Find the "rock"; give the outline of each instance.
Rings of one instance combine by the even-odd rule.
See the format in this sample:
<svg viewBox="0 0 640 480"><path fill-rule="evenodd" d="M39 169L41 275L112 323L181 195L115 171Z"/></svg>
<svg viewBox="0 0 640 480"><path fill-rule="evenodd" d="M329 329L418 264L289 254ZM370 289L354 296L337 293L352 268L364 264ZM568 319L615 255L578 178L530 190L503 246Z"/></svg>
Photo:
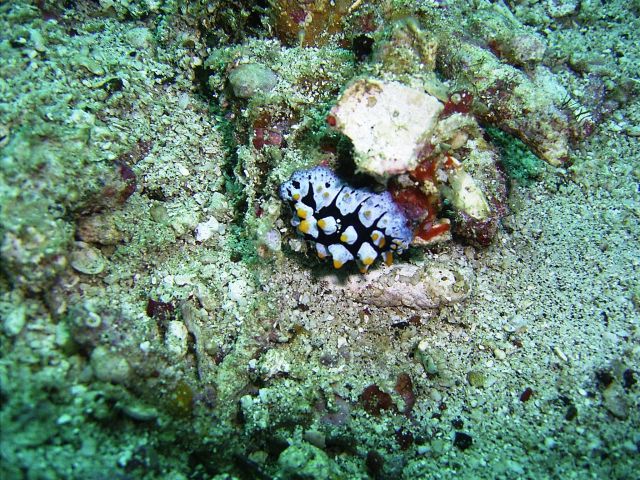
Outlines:
<svg viewBox="0 0 640 480"><path fill-rule="evenodd" d="M430 376L438 375L438 366L431 353L430 348L431 344L430 339L422 339L418 344L415 351L415 357L422 365L426 374Z"/></svg>
<svg viewBox="0 0 640 480"><path fill-rule="evenodd" d="M125 383L129 379L131 372L131 367L125 358L118 353L112 352L102 346L98 346L93 351L91 355L90 360L95 376L101 381L119 384Z"/></svg>
<svg viewBox="0 0 640 480"><path fill-rule="evenodd" d="M306 430L303 436L306 441L319 448L324 449L326 446L326 441L325 434L320 431L316 430Z"/></svg>
<svg viewBox="0 0 640 480"><path fill-rule="evenodd" d="M461 169L449 175L449 188L443 187L445 198L449 199L455 209L466 213L473 218L479 220L484 220L490 215L490 209L485 195L476 182L466 171Z"/></svg>
<svg viewBox="0 0 640 480"><path fill-rule="evenodd" d="M83 242L76 242L76 249L71 253L70 262L71 266L77 271L89 275L96 275L102 272L106 265L106 261L99 250Z"/></svg>
<svg viewBox="0 0 640 480"><path fill-rule="evenodd" d="M165 337L165 345L170 354L174 355L176 357L181 358L186 355L188 348L188 336L189 332L183 322L173 320L168 322Z"/></svg>
<svg viewBox="0 0 640 480"><path fill-rule="evenodd" d="M129 30L125 35L127 42L132 46L136 48L141 50L146 49L151 49L155 43L154 38L152 32L148 28L144 27L137 27Z"/></svg>
<svg viewBox="0 0 640 480"><path fill-rule="evenodd" d="M125 404L120 406L121 411L126 415L135 420L145 422L154 420L158 417L158 413L156 409L152 407L145 405L141 403L134 403L130 404Z"/></svg>
<svg viewBox="0 0 640 480"><path fill-rule="evenodd" d="M241 98L250 98L259 93L266 93L272 90L277 84L278 78L274 72L266 66L255 63L247 63L239 66L230 72L228 79L235 96Z"/></svg>
<svg viewBox="0 0 640 480"><path fill-rule="evenodd" d="M477 388L483 388L486 383L486 378L485 374L477 370L473 370L467 373L467 380L470 385Z"/></svg>
<svg viewBox="0 0 640 480"><path fill-rule="evenodd" d="M439 115L443 108L443 104L433 96L396 82L387 82L370 79L363 79L355 82L347 88L331 111L328 119L328 123L350 138L354 145L356 166L359 171L375 176L384 178L409 171L417 167L419 163L421 150L428 144Z"/></svg>
<svg viewBox="0 0 640 480"><path fill-rule="evenodd" d="M195 237L197 242L203 242L213 237L214 234L222 234L225 230L224 225L220 224L215 217L211 217L205 222L200 223L196 226L195 233Z"/></svg>
<svg viewBox="0 0 640 480"><path fill-rule="evenodd" d="M242 307L246 306L250 297L253 292L253 288L243 279L239 279L229 283L228 288L228 298L239 306Z"/></svg>
<svg viewBox="0 0 640 480"><path fill-rule="evenodd" d="M267 231L263 234L259 236L258 241L262 245L271 252L277 252L281 251L282 241L282 237L280 233L277 229L274 228Z"/></svg>
<svg viewBox="0 0 640 480"><path fill-rule="evenodd" d="M602 404L612 415L619 419L626 419L629 414L629 404L621 385L616 382L612 382L602 393Z"/></svg>
<svg viewBox="0 0 640 480"><path fill-rule="evenodd" d="M498 348L494 348L493 353L496 359L500 360L504 360L506 357L506 352Z"/></svg>
<svg viewBox="0 0 640 480"><path fill-rule="evenodd" d="M315 480L324 480L338 478L337 466L324 451L316 447L306 443L298 445L291 445L281 453L278 459L278 463L281 469L281 476L286 479Z"/></svg>
<svg viewBox="0 0 640 480"><path fill-rule="evenodd" d="M471 289L472 273L470 269L443 263L438 263L420 267L409 264L397 264L387 268L381 268L371 271L365 276L353 276L349 278L344 287L345 295L358 302L383 307L404 306L417 309L436 308L441 305L455 303L460 301L467 297Z"/></svg>
<svg viewBox="0 0 640 480"><path fill-rule="evenodd" d="M481 47L468 42L459 42L455 41L441 43L438 55L442 64L466 64L465 75L476 91L473 111L482 123L492 125L518 138L524 143L538 156L552 165L559 166L568 160L570 138L582 139L583 135L576 127L570 116L561 107L563 87L544 69L536 69L536 75L532 77L499 59ZM453 68L440 70L444 77L455 78L457 69Z"/></svg>
<svg viewBox="0 0 640 480"><path fill-rule="evenodd" d="M525 66L542 63L547 47L543 40L537 35L530 33L521 33L509 39L505 44L505 57L513 64L519 66Z"/></svg>
<svg viewBox="0 0 640 480"><path fill-rule="evenodd" d="M276 349L270 349L260 358L260 362L258 368L261 377L266 381L278 376L282 376L287 375L290 371L291 367L284 351Z"/></svg>
<svg viewBox="0 0 640 480"><path fill-rule="evenodd" d="M98 214L91 216L82 218L78 223L76 231L76 235L83 241L89 243L98 243L102 245L115 245L122 241L123 237L122 233L116 227L113 216L108 214Z"/></svg>
<svg viewBox="0 0 640 480"><path fill-rule="evenodd" d="M23 303L15 306L12 310L7 313L3 320L3 330L6 335L10 337L17 336L23 329L26 323L26 307Z"/></svg>
<svg viewBox="0 0 640 480"><path fill-rule="evenodd" d="M171 227L172 227L176 234L180 236L185 234L186 232L195 230L199 222L199 215L194 211L184 210L176 213L174 215L170 222Z"/></svg>
<svg viewBox="0 0 640 480"><path fill-rule="evenodd" d="M160 204L156 204L151 206L149 212L151 217L154 222L161 224L167 224L169 221L169 217L168 212L166 206Z"/></svg>

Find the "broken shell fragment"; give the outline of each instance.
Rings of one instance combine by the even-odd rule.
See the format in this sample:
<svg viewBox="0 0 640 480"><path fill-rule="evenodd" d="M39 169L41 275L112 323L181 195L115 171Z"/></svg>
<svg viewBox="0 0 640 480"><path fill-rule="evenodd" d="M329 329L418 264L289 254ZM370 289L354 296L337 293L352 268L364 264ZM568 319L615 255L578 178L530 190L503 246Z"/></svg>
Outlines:
<svg viewBox="0 0 640 480"><path fill-rule="evenodd" d="M81 273L88 275L96 275L102 272L106 265L106 261L101 252L97 249L83 242L76 242L76 246L79 247L71 253L70 262L73 269Z"/></svg>

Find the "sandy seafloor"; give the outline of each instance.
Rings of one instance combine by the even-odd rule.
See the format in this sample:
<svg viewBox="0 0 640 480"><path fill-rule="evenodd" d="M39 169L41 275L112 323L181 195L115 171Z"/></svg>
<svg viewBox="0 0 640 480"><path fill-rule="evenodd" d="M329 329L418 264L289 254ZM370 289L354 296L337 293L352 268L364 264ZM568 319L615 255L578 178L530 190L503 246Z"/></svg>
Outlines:
<svg viewBox="0 0 640 480"><path fill-rule="evenodd" d="M269 2L154 2L145 0L57 1L8 0L0 3L0 477L4 479L254 479L377 478L634 479L640 470L640 66L640 3L559 0L496 2L394 2L406 12L434 9L444 18L463 18L461 29L479 12L510 12L523 28L543 39L547 49L541 66L597 119L593 134L572 146L569 161L556 168L517 148L510 149L508 210L490 247L478 248L458 240L397 259L395 267L441 265L462 276L470 292L465 300L432 308L376 304L348 294L345 281L366 282L355 270L338 275L315 260L287 227L289 215L277 198L276 187L293 169L315 163L304 156L310 138L291 135L285 145L252 150L241 103L229 93L226 77L234 62L256 57L289 79L304 76L311 85L320 77L317 109L324 113L348 81L360 72L348 50L291 49L269 40ZM296 110L313 127L314 98L282 90L277 105L303 105ZM391 2L364 2L361 8L388 8ZM471 42L480 29L457 33Z"/></svg>

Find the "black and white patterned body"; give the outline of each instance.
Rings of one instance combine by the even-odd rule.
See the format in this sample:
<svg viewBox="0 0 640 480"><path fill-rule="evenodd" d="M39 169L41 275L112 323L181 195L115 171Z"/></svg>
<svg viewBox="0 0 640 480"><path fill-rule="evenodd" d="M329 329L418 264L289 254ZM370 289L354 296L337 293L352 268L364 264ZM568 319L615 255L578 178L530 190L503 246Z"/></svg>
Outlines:
<svg viewBox="0 0 640 480"><path fill-rule="evenodd" d="M280 186L280 197L292 207L293 213L292 224L302 236L313 244L320 259L332 256L334 268L340 268L350 260L355 260L363 274L379 256L388 264L392 262L394 253L401 253L407 248L413 237L406 218L393 201L389 192L375 193L367 189L353 188L341 180L333 171L326 167L319 166L306 170L296 171L289 180Z"/></svg>

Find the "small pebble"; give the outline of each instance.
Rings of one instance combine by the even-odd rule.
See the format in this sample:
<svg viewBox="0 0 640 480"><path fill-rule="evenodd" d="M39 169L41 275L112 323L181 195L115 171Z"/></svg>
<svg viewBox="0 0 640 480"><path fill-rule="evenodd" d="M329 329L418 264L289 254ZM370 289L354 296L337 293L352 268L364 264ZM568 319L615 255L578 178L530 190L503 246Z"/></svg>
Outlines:
<svg viewBox="0 0 640 480"><path fill-rule="evenodd" d="M635 125L637 126L631 126L626 128L625 131L626 134L633 137L640 137L640 125Z"/></svg>
<svg viewBox="0 0 640 480"><path fill-rule="evenodd" d="M102 272L107 264L101 252L97 249L88 245L83 242L76 242L76 246L79 247L71 253L70 264L77 271L89 275L96 275Z"/></svg>
<svg viewBox="0 0 640 480"><path fill-rule="evenodd" d="M83 218L78 221L76 232L77 237L86 243L98 243L104 245L116 245L123 240L123 236L116 226L113 216L109 214L98 214Z"/></svg>
<svg viewBox="0 0 640 480"><path fill-rule="evenodd" d="M176 285L181 286L189 285L193 283L192 276L190 275L184 274L180 274L182 275L175 275L174 277L174 281Z"/></svg>
<svg viewBox="0 0 640 480"><path fill-rule="evenodd" d="M602 394L602 404L612 415L619 419L623 420L627 418L629 414L629 403L625 395L624 391L618 383L612 383L609 387L604 390Z"/></svg>
<svg viewBox="0 0 640 480"><path fill-rule="evenodd" d="M57 419L56 424L59 425L63 425L71 422L72 418L69 414L63 414Z"/></svg>
<svg viewBox="0 0 640 480"><path fill-rule="evenodd" d="M428 339L424 339L419 342L416 348L415 354L415 358L421 363L427 375L432 376L438 374L438 367L432 356L429 351L430 344Z"/></svg>
<svg viewBox="0 0 640 480"><path fill-rule="evenodd" d="M430 450L429 446L427 445L418 445L416 450L418 455L423 455L427 454Z"/></svg>
<svg viewBox="0 0 640 480"><path fill-rule="evenodd" d="M325 444L325 436L323 433L316 430L309 430L304 433L304 439L308 442L317 447L324 449L326 445Z"/></svg>
<svg viewBox="0 0 640 480"><path fill-rule="evenodd" d="M7 336L12 337L17 336L21 332L24 327L26 323L26 307L23 303L14 308L4 317L3 324L3 328L4 332Z"/></svg>
<svg viewBox="0 0 640 480"><path fill-rule="evenodd" d="M303 250L304 246L304 242L302 240L295 238L293 238L289 240L289 247L295 252L300 252Z"/></svg>
<svg viewBox="0 0 640 480"><path fill-rule="evenodd" d="M454 445L461 450L465 450L469 448L473 443L473 439L470 435L463 432L456 432L454 439Z"/></svg>
<svg viewBox="0 0 640 480"><path fill-rule="evenodd" d="M96 377L100 380L106 382L110 382L118 384L124 383L129 379L131 372L131 368L126 359L119 354L110 351L104 347L98 345L91 354L90 362Z"/></svg>
<svg viewBox="0 0 640 480"><path fill-rule="evenodd" d="M246 305L248 301L248 296L253 290L248 286L246 281L241 279L230 282L228 286L228 298L232 301L236 302L241 307Z"/></svg>
<svg viewBox="0 0 640 480"><path fill-rule="evenodd" d="M229 75L229 82L236 97L243 98L250 98L254 96L258 93L266 93L273 89L277 83L278 79L275 73L270 69L263 65L255 63L248 63L237 66Z"/></svg>
<svg viewBox="0 0 640 480"><path fill-rule="evenodd" d="M156 204L151 207L149 211L150 215L154 222L159 223L167 223L169 219L167 209L164 205L160 204Z"/></svg>
<svg viewBox="0 0 640 480"><path fill-rule="evenodd" d="M500 360L504 360L506 358L506 354L503 350L495 348L493 352L496 359Z"/></svg>
<svg viewBox="0 0 640 480"><path fill-rule="evenodd" d="M224 233L221 230L221 225L215 217L211 217L205 222L198 224L195 230L195 235L196 241L201 242L205 241L211 238L215 234L220 233Z"/></svg>
<svg viewBox="0 0 640 480"><path fill-rule="evenodd" d="M553 351L558 358L565 363L568 362L568 358L560 348L556 346L554 346L553 349Z"/></svg>
<svg viewBox="0 0 640 480"><path fill-rule="evenodd" d="M133 404L129 405L125 405L121 406L121 409L124 414L135 420L142 421L144 422L153 420L157 418L158 412L152 407L146 406L142 404Z"/></svg>
<svg viewBox="0 0 640 480"><path fill-rule="evenodd" d="M481 388L485 386L486 380L486 376L481 372L476 370L468 372L467 377L468 383L472 386L477 388Z"/></svg>
<svg viewBox="0 0 640 480"><path fill-rule="evenodd" d="M187 353L188 347L188 330L182 321L173 321L168 322L165 338L165 345L170 354L178 358L182 358Z"/></svg>
<svg viewBox="0 0 640 480"><path fill-rule="evenodd" d="M178 163L177 166L177 168L179 172L182 176L188 177L190 175L190 171L183 165Z"/></svg>
<svg viewBox="0 0 640 480"><path fill-rule="evenodd" d="M41 53L46 52L46 43L42 34L39 30L33 29L29 30L30 39L32 43L35 50Z"/></svg>

